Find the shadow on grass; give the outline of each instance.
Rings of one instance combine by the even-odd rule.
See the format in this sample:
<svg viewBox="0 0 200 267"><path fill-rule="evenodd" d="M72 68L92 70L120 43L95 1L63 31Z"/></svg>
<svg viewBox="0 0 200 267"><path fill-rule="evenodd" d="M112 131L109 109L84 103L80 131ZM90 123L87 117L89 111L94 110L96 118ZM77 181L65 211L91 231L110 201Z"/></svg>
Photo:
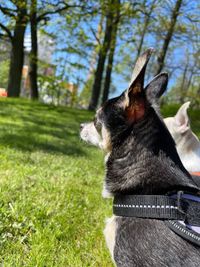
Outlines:
<svg viewBox="0 0 200 267"><path fill-rule="evenodd" d="M50 153L61 153L66 155L83 156L86 154L85 149L81 144L79 136L79 124L93 115L86 111L82 111L68 108L45 105L38 103L39 102L34 103L24 100L8 100L0 102L1 107L0 112L0 144L4 146L8 146L12 148L27 151L42 151Z"/></svg>
<svg viewBox="0 0 200 267"><path fill-rule="evenodd" d="M13 134L7 134L6 136L0 137L0 144L1 144L8 147L30 152L37 151L41 151L51 153L61 153L66 155L83 156L86 154L83 149L78 146L77 142L73 142L67 143L67 141L61 143L50 141L48 141L36 140L36 138L32 136L26 137L28 136L24 135L20 134L21 135Z"/></svg>

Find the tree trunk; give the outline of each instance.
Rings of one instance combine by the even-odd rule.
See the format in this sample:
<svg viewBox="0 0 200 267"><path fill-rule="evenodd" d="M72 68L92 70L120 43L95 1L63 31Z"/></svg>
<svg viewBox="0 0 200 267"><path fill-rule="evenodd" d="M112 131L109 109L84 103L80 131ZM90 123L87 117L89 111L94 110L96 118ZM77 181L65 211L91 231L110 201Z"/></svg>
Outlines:
<svg viewBox="0 0 200 267"><path fill-rule="evenodd" d="M120 13L120 0L117 0L116 3L117 7L116 16L113 25L112 35L110 49L107 66L106 71L106 75L105 80L103 93L102 100L102 105L108 98L109 92L111 80L111 76L112 72L114 55L115 51L117 35L118 26Z"/></svg>
<svg viewBox="0 0 200 267"><path fill-rule="evenodd" d="M102 12L100 19L100 21L98 25L96 36L96 40L94 46L94 48L91 54L91 58L89 64L89 70L86 79L84 87L80 95L81 103L82 105L87 106L89 101L91 97L91 88L94 81L94 77L95 69L97 62L98 52L99 52L101 36L103 31L103 26L104 16Z"/></svg>
<svg viewBox="0 0 200 267"><path fill-rule="evenodd" d="M183 74L182 80L180 86L180 97L179 102L182 103L184 102L185 96L185 90L186 92L185 88L186 89L185 85L187 78L188 62L187 60L187 64L186 64L184 69Z"/></svg>
<svg viewBox="0 0 200 267"><path fill-rule="evenodd" d="M145 36L150 22L151 15L155 7L155 4L157 0L154 0L151 4L149 11L146 15L144 19L144 26L142 30L141 36L139 44L137 51L137 52L136 61L139 56L140 56L142 49Z"/></svg>
<svg viewBox="0 0 200 267"><path fill-rule="evenodd" d="M22 72L24 57L24 46L23 48L24 40L24 36L27 23L27 19L26 14L27 16L26 4L26 0L23 7L19 10L19 11L14 30L14 34L12 40L12 48L11 52L10 65L8 83L8 87L7 89L9 98L10 97L19 97L21 84Z"/></svg>
<svg viewBox="0 0 200 267"><path fill-rule="evenodd" d="M190 69L190 74L186 87L187 87L187 91L188 91L192 82L193 77L195 70L196 66L197 68L198 57L196 57L196 58L191 70Z"/></svg>
<svg viewBox="0 0 200 267"><path fill-rule="evenodd" d="M95 73L94 81L92 89L92 94L89 105L88 109L91 110L95 110L98 104L99 96L100 96L102 77L103 79L103 73L105 64L106 56L110 46L112 32L113 12L112 7L111 9L109 4L107 8L109 8L108 9L106 17L106 23L105 34L104 38L103 43L99 51L99 55L98 59L97 66ZM114 0L111 0L111 4L113 4Z"/></svg>
<svg viewBox="0 0 200 267"><path fill-rule="evenodd" d="M117 37L113 37L115 38L115 40L112 41L113 43L110 49L110 50L107 66L106 71L106 75L105 80L103 93L102 100L102 105L108 98L109 92L111 80L112 69L113 65L113 61L115 48L116 38Z"/></svg>
<svg viewBox="0 0 200 267"><path fill-rule="evenodd" d="M92 52L90 63L90 66L88 74L86 81L86 84L91 79L94 73L95 66L97 61L97 56L99 49L99 45L97 40L100 40L102 33L103 27L103 23L104 17L102 13L100 20L97 30L96 38L97 38L95 45L95 47L93 51Z"/></svg>
<svg viewBox="0 0 200 267"><path fill-rule="evenodd" d="M39 96L38 91L37 80L37 76L38 50L37 30L37 23L38 25L37 18L37 0L32 0L31 3L30 25L31 29L31 46L30 59L29 68L30 88L30 93L31 99L38 99Z"/></svg>
<svg viewBox="0 0 200 267"><path fill-rule="evenodd" d="M165 57L168 49L169 44L172 38L174 31L177 19L182 2L182 0L177 0L174 8L172 12L169 28L166 35L164 39L163 45L157 60L158 66L156 71L156 75L160 73L164 66Z"/></svg>

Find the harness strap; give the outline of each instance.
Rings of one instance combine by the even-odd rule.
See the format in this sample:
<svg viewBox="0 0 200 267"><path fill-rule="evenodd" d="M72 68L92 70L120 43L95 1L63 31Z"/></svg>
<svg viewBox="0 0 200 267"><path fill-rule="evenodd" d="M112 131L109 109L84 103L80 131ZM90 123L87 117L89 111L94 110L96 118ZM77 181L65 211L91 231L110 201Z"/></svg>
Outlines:
<svg viewBox="0 0 200 267"><path fill-rule="evenodd" d="M187 227L181 223L177 221L173 221L169 220L164 222L166 223L165 224L174 232L183 238L191 242L196 245L200 246L200 234L195 232L192 230L188 229L188 227Z"/></svg>
<svg viewBox="0 0 200 267"><path fill-rule="evenodd" d="M195 226L200 226L200 196L198 195L186 194L180 191L175 194L169 196L157 195L117 195L114 197L113 208L113 212L116 216L129 217L133 217L155 219L159 219L163 220L170 229L180 236L196 245L200 246L200 232L194 230ZM198 227L195 228L198 229Z"/></svg>
<svg viewBox="0 0 200 267"><path fill-rule="evenodd" d="M156 219L161 219L168 220L166 219L175 220L179 220L187 222L188 224L200 226L200 202L199 204L200 199L198 196L188 197L188 195L180 191L176 194L171 196L155 195L119 195L115 196L113 204L113 213L118 216L129 217L147 218Z"/></svg>
<svg viewBox="0 0 200 267"><path fill-rule="evenodd" d="M169 196L153 195L118 195L114 197L113 209L113 213L118 216L133 217L147 218L168 219L173 219L177 220L179 219L183 220L186 216L181 212L179 211L176 200L168 197Z"/></svg>

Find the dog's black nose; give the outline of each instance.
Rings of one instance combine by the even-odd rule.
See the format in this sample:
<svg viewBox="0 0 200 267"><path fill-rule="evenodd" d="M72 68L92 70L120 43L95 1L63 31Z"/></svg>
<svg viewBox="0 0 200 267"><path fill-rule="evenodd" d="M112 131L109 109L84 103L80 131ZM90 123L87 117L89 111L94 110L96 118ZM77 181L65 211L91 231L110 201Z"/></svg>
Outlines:
<svg viewBox="0 0 200 267"><path fill-rule="evenodd" d="M80 129L81 131L84 127L84 123L81 123L80 125Z"/></svg>

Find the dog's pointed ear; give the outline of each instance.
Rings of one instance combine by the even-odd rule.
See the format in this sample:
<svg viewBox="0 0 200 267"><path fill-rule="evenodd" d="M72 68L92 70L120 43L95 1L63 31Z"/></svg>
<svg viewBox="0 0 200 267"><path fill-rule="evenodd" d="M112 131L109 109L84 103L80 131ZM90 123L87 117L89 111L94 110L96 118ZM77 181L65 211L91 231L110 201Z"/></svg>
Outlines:
<svg viewBox="0 0 200 267"><path fill-rule="evenodd" d="M165 91L167 87L168 81L168 74L163 72L154 77L154 79L147 85L145 89L146 95L148 101L153 104L153 103L157 103L159 98L162 96Z"/></svg>
<svg viewBox="0 0 200 267"><path fill-rule="evenodd" d="M151 48L150 48L144 52L137 60L132 73L131 82L130 80L128 91L127 89L127 94L131 95L132 94L140 92L143 90L144 83L144 79L146 67L151 55L154 50Z"/></svg>
<svg viewBox="0 0 200 267"><path fill-rule="evenodd" d="M190 104L189 100L188 102L184 103L179 109L177 112L177 113L174 118L175 118L175 121L178 127L179 132L183 133L187 131L188 130L190 126L189 119L187 112L188 107L189 109Z"/></svg>
<svg viewBox="0 0 200 267"><path fill-rule="evenodd" d="M145 110L145 104L144 83L144 79L146 67L151 55L154 49L150 48L147 50L137 59L132 75L128 90L125 91L125 108L128 121L132 123L132 122L136 121L141 118L144 114Z"/></svg>

